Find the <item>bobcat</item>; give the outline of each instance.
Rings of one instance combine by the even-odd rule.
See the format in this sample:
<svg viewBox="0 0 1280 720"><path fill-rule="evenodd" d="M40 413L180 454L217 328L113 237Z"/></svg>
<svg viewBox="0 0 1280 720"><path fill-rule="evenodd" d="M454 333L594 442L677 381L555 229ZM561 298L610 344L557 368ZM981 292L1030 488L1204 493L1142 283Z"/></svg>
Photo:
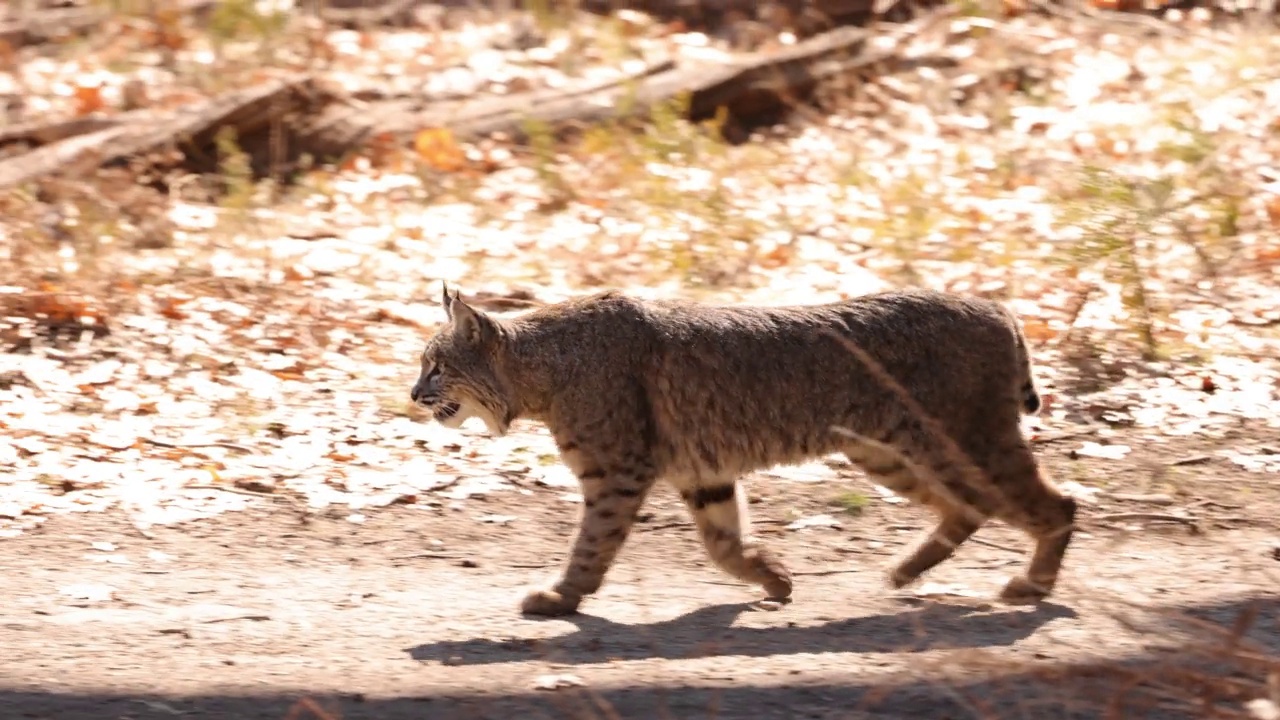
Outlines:
<svg viewBox="0 0 1280 720"><path fill-rule="evenodd" d="M546 306L515 317L497 318L470 306L446 285L442 303L449 322L426 342L411 399L449 428L475 416L499 436L519 417L545 422L565 463L581 481L584 508L568 565L553 586L528 592L521 610L530 615L568 615L600 587L651 487L662 477L681 493L712 561L737 579L762 586L770 599L789 600L793 581L783 562L750 534L745 497L736 480L745 473L841 452L877 483L935 511L939 525L891 569L888 583L899 589L946 559L990 517L1000 518L1032 535L1037 544L1026 575L1010 579L1000 596L1008 602L1035 602L1052 592L1071 537L1077 504L1042 475L1020 426L1020 414L1038 412L1040 405L1021 328L1012 313L994 301L922 290L877 293L831 304L784 307L715 306L675 300L647 301L610 291Z"/></svg>

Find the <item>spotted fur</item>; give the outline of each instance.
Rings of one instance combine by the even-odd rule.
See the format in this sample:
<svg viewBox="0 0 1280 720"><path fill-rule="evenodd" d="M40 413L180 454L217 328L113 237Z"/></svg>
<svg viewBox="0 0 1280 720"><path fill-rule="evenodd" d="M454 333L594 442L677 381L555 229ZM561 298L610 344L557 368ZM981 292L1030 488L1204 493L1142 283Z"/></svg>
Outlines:
<svg viewBox="0 0 1280 720"><path fill-rule="evenodd" d="M1052 592L1070 539L1077 504L1042 475L1020 426L1020 416L1040 407L1023 333L1013 315L998 303L971 297L917 290L880 293L825 305L781 307L715 306L682 301L646 301L611 291L555 304L513 317L495 317L469 305L446 287L442 301L449 321L426 344L411 398L449 428L477 416L493 434L503 435L518 417L546 424L565 463L581 482L584 509L568 563L552 587L530 591L521 607L528 614L556 615L574 612L584 597L597 591L624 542L649 490L662 478L680 492L712 561L735 578L761 586L770 598L790 598L793 579L783 562L751 533L740 477L753 471L842 452L875 482L935 511L938 526L890 570L889 584L902 588L947 558L991 517L1024 529L1037 543L1027 574L1009 581L1001 595L1009 601L1036 601ZM840 345L845 337L864 351L864 359ZM890 388L867 362L888 374Z"/></svg>

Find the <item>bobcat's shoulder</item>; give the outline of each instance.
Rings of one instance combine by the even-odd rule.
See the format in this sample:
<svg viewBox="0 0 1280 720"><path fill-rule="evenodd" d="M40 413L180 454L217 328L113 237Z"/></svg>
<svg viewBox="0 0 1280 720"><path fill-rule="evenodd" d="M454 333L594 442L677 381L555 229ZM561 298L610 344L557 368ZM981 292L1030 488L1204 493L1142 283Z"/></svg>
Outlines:
<svg viewBox="0 0 1280 720"><path fill-rule="evenodd" d="M565 612L598 587L653 482L663 478L679 490L692 511L712 557L732 575L764 585L771 595L789 596L791 583L783 564L750 536L737 479L750 471L842 452L880 483L934 509L941 518L937 532L894 570L894 584L905 584L939 561L989 517L1000 517L1029 531L1040 543L1029 575L1010 585L1007 594L1046 594L1054 584L1075 506L1040 475L1019 425L1019 414L1039 408L1026 343L1015 317L997 302L953 294L908 289L826 304L778 307L714 305L674 300L645 301L616 292L599 293L507 318L492 317L446 292L444 303L450 322L426 343L413 399L449 427L475 416L500 435L520 416L545 422L568 465L583 483L584 514L572 561L554 589L531 595L524 608L531 612ZM831 333L854 342L874 368L847 350Z"/></svg>

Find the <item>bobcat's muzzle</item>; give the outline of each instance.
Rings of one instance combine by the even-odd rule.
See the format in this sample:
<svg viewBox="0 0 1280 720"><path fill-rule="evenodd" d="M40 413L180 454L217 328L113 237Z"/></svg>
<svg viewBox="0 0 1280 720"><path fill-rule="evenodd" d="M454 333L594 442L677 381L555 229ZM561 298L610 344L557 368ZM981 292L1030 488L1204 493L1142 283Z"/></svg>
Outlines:
<svg viewBox="0 0 1280 720"><path fill-rule="evenodd" d="M438 422L443 422L451 418L457 414L461 407L459 403L450 402L446 402L433 409L433 417Z"/></svg>

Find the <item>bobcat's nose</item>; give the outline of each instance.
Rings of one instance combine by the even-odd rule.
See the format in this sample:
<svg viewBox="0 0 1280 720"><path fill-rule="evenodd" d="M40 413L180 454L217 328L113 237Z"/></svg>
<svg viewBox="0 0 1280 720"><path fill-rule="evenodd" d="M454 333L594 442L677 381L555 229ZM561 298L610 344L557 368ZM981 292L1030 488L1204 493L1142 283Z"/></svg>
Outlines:
<svg viewBox="0 0 1280 720"><path fill-rule="evenodd" d="M412 401L419 406L426 406L440 401L441 389L441 378L439 369L435 368L430 373L420 376L415 383L410 393Z"/></svg>

